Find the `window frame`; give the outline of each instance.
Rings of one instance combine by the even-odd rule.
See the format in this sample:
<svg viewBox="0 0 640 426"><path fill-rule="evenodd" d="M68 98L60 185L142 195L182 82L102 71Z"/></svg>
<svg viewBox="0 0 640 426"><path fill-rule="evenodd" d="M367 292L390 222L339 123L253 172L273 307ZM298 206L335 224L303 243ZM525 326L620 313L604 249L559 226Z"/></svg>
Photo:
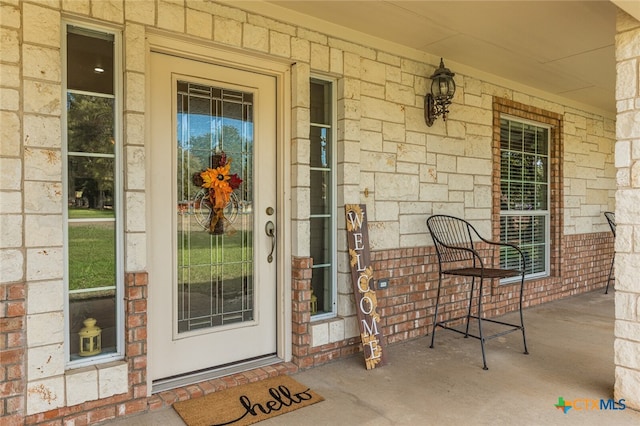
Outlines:
<svg viewBox="0 0 640 426"><path fill-rule="evenodd" d="M512 216L540 216L545 218L544 240L545 248L544 271L533 273L525 273L525 279L529 279L542 278L550 276L551 262L550 263L551 241L550 237L551 215L551 205L552 201L551 192L551 174L552 170L551 165L552 157L551 152L552 126L547 124L503 113L499 115L500 120L499 129L502 129L501 121L506 120L545 129L547 130L547 178L546 182L547 188L546 192L547 196L546 204L547 206L545 210L504 210L500 207L499 214L500 218ZM520 277L513 277L500 280L500 284L508 284L514 282L519 282ZM502 178L500 178L500 183L499 190L502 191ZM502 149L500 144L500 156L502 153ZM526 211L528 214L521 214ZM501 228L501 221L498 226Z"/></svg>
<svg viewBox="0 0 640 426"><path fill-rule="evenodd" d="M124 258L124 220L123 113L123 63L122 32L113 28L69 20L62 20L61 42L62 78L61 87L62 105L61 112L62 192L64 202L62 208L63 228L64 288L64 337L65 369L72 369L125 359L125 333L124 284L125 265ZM69 218L68 196L69 166L67 96L71 93L86 94L102 97L108 97L101 93L81 91L68 88L68 74L67 63L68 53L67 36L71 27L91 32L108 34L113 36L114 49L113 54L113 68L114 80L113 84L114 114L114 151L112 156L114 163L114 181L113 185L115 260L115 325L116 335L115 340L116 348L114 352L103 353L81 359L72 360L70 342L71 334L70 323L69 256L69 223L79 220ZM75 157L111 157L96 153L90 154L72 153Z"/></svg>
<svg viewBox="0 0 640 426"><path fill-rule="evenodd" d="M494 96L492 101L493 111L493 172L492 176L493 202L491 212L492 236L494 240L500 240L500 167L501 163L500 148L500 116L506 114L521 119L527 119L541 124L549 125L551 130L549 152L550 160L549 183L550 204L549 208L550 214L549 227L550 261L549 276L545 278L538 278L544 283L557 283L562 274L562 267L564 236L563 230L564 222L564 191L563 172L564 152L563 148L564 134L564 118L563 114L521 103L510 99ZM496 280L493 286L501 287L500 281ZM504 285L505 291L509 291L508 286Z"/></svg>
<svg viewBox="0 0 640 426"><path fill-rule="evenodd" d="M309 84L315 81L330 85L331 106L330 119L330 125L310 122L310 130L314 126L330 129L331 141L329 152L331 152L330 165L331 193L330 195L331 211L329 215L313 215L309 210L310 227L311 225L311 219L315 217L330 217L331 227L329 238L332 247L330 265L331 272L330 276L331 282L331 310L327 312L311 315L311 321L316 321L334 318L337 316L337 299L338 295L337 288L338 265L337 260L337 218L337 144L337 79L321 75L310 73ZM309 162L309 171L316 170L325 170L325 168L312 167ZM312 264L312 271L317 268L315 264Z"/></svg>

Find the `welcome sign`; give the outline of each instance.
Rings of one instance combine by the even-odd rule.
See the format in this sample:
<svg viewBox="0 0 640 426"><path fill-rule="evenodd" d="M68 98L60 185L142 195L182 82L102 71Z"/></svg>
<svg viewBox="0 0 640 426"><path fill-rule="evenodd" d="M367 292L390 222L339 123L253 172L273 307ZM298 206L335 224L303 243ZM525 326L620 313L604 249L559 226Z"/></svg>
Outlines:
<svg viewBox="0 0 640 426"><path fill-rule="evenodd" d="M382 334L379 328L380 318L377 308L377 300L375 291L371 287L373 283L373 272L370 262L369 241L365 205L345 204L347 234L350 266L361 336L366 368L371 369L385 364L386 360L382 340Z"/></svg>

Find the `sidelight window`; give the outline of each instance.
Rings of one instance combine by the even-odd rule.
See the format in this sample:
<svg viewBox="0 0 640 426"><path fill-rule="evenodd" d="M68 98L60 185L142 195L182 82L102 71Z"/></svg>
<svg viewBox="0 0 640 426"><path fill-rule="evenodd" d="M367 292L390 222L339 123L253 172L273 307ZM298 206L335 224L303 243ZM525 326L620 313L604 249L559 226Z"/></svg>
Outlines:
<svg viewBox="0 0 640 426"><path fill-rule="evenodd" d="M334 315L336 310L336 264L335 167L335 151L334 147L335 135L334 102L335 98L333 81L312 78L310 85L310 199L310 254L313 259L312 282L312 317L321 318Z"/></svg>
<svg viewBox="0 0 640 426"><path fill-rule="evenodd" d="M66 304L67 360L70 365L76 366L121 356L123 348L122 265L121 216L121 184L118 172L119 168L120 144L118 60L117 62L118 40L117 34L67 25L64 47L66 56L64 80L65 102L63 121L64 136L63 151L67 163L64 171L65 187L65 281L68 295Z"/></svg>

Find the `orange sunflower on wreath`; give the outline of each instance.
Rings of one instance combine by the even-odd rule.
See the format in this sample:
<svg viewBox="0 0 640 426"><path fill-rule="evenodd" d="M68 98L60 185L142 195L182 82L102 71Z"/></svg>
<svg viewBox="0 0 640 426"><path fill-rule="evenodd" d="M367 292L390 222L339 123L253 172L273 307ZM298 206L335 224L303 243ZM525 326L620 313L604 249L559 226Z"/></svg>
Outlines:
<svg viewBox="0 0 640 426"><path fill-rule="evenodd" d="M226 153L223 152L212 155L211 160L211 167L194 174L192 179L194 184L207 190L207 196L203 199L211 210L208 226L209 233L216 235L225 234L224 225L225 221L224 212L225 207L230 203L231 195L236 188L237 190L243 181L239 178L237 174L230 174L231 158L227 158Z"/></svg>

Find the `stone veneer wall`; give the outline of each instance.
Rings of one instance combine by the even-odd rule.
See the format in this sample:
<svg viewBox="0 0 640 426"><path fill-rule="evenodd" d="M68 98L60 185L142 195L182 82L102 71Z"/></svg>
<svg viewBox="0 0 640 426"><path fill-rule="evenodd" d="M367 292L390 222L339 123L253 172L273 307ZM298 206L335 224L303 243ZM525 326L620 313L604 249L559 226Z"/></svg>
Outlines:
<svg viewBox="0 0 640 426"><path fill-rule="evenodd" d="M509 83L487 82L455 69L458 89L446 123L439 119L430 129L423 122L422 96L437 62L424 54L385 51L211 1L49 1L0 0L1 53L0 58L0 210L0 310L0 391L0 421L61 424L63 418L91 422L144 409L146 346L145 307L148 288L146 281L146 182L145 178L146 48L145 39L148 29L293 63L291 95L291 174L292 220L291 251L294 258L294 358L304 368L358 351L358 330L351 293L344 241L340 240L338 319L311 323L305 310L310 263L308 207L309 188L308 83L311 72L338 77L338 204L366 202L375 268L393 279L381 306L389 316L384 329L390 343L419 335L428 330L429 295L433 285L431 249L424 246L427 236L423 218L431 212L448 212L472 218L490 235L492 223L492 99L497 96L564 116L564 244L575 238L589 240L608 229L601 212L613 209L612 119L508 87ZM96 23L123 30L124 144L125 269L127 273L127 359L111 365L64 371L64 311L61 128L62 101L60 44L63 18ZM545 301L598 286L576 277L573 283L539 280L527 287L533 300ZM151 397L147 402L154 408L224 385L216 382ZM295 369L287 364L273 370L254 372L227 380L236 383ZM624 284L619 296L629 307L638 290L626 293ZM494 314L508 310L509 301L496 301ZM623 161L619 164L631 177L630 166ZM628 148L633 137L622 136ZM621 313L637 320L638 314Z"/></svg>
<svg viewBox="0 0 640 426"><path fill-rule="evenodd" d="M616 399L624 398L628 407L640 409L640 284L638 277L640 266L640 177L640 21L619 10L617 20L616 52L617 66L616 94L618 114L617 120L615 154L618 190L616 197L616 286L615 358L615 373L616 377L614 393Z"/></svg>

